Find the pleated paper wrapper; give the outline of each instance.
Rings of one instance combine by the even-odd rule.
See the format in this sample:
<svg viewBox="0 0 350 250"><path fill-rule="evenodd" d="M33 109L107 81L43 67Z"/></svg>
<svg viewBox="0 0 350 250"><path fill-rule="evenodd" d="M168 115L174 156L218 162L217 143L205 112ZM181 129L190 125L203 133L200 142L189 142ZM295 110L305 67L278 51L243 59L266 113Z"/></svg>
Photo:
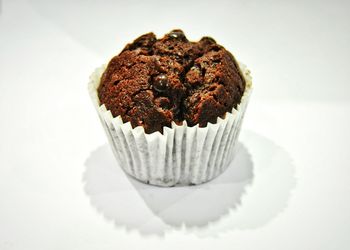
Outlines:
<svg viewBox="0 0 350 250"><path fill-rule="evenodd" d="M206 182L216 177L225 170L234 157L235 152L234 149L236 144L251 91L252 87L252 83L249 70L244 65L240 63L241 72L246 81L246 89L239 105L230 112L226 113L223 119L219 117L215 124L210 123L205 127L198 126L188 127L185 120L181 126L173 122L170 127L164 127L163 134L159 132L155 132L151 134L146 134L142 126L132 128L130 122L123 123L121 116L113 117L110 111L106 109L105 105L101 105L98 97L97 90L100 83L101 76L105 69L106 65L96 69L90 77L89 88L89 92L102 124L104 128L116 159L122 169L128 174L143 182L160 186L169 186L198 184Z"/></svg>

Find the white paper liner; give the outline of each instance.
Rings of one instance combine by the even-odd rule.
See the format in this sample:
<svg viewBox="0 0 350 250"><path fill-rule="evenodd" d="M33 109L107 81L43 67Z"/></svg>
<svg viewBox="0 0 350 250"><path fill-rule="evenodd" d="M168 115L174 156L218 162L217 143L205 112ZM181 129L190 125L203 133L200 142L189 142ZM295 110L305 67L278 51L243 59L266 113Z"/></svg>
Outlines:
<svg viewBox="0 0 350 250"><path fill-rule="evenodd" d="M157 132L150 134L146 134L142 126L132 128L130 122L124 123L120 116L114 118L109 110L106 109L105 105L101 105L97 93L97 89L100 83L100 78L106 67L106 65L96 69L94 73L90 76L90 81L88 86L90 95L105 130L116 159L125 172L143 182L161 186L173 186L179 184L183 185L198 184L209 181L217 176L225 170L234 157L234 148L237 141L241 126L252 88L252 82L249 71L246 66L240 63L240 69L246 81L246 89L240 103L236 109L226 113L224 119L219 117L215 124L210 123L205 127L198 126L188 127L185 120L182 126L172 122L171 128L165 127L163 133Z"/></svg>

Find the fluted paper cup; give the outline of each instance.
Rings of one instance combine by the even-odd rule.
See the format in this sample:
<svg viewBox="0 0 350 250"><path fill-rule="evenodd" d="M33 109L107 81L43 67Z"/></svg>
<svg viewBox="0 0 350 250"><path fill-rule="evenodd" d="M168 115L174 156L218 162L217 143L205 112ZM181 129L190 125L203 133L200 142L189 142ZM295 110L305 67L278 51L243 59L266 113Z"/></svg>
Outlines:
<svg viewBox="0 0 350 250"><path fill-rule="evenodd" d="M155 132L151 134L146 134L142 126L132 128L130 122L123 123L121 116L113 117L110 111L106 109L105 105L101 105L97 92L101 76L105 69L106 65L96 69L94 73L90 76L89 88L89 92L93 102L101 121L116 159L122 169L128 174L143 182L160 186L168 186L198 184L206 182L214 178L224 171L232 160L234 156L234 149L236 144L251 91L252 87L252 83L249 70L242 64L240 64L241 72L246 81L246 88L240 104L230 112L226 112L224 118L218 118L216 124L208 123L206 127L193 126L189 127L185 120L181 126L172 121L171 128L164 127L163 134L159 132Z"/></svg>

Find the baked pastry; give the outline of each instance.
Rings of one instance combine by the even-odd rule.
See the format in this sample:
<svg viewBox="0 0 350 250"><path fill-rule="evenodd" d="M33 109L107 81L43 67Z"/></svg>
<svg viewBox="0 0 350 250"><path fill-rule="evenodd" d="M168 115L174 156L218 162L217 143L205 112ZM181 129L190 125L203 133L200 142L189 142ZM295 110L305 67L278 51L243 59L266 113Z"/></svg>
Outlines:
<svg viewBox="0 0 350 250"><path fill-rule="evenodd" d="M147 134L157 131L162 132L164 126L170 127L173 120L179 125L185 119L190 126L198 125L203 128L209 122L214 123L218 117L223 117L225 113L230 111L239 104L245 88L245 82L238 65L232 54L209 37L204 37L198 42L190 42L181 30L174 30L158 40L152 32L141 36L132 43L128 44L120 54L112 58L101 78L101 83L98 89L99 100L112 112L113 117L121 116L124 122L130 122L133 127L143 126Z"/></svg>
<svg viewBox="0 0 350 250"><path fill-rule="evenodd" d="M107 65L96 69L90 78L89 91L118 163L126 173L143 182L161 186L199 184L213 179L227 168L234 156L234 151L251 90L251 79L249 70L242 64L237 62L230 52L209 37L204 37L197 42L190 42L181 30L174 30L159 39L152 33L145 34L126 46L119 55L113 57Z"/></svg>

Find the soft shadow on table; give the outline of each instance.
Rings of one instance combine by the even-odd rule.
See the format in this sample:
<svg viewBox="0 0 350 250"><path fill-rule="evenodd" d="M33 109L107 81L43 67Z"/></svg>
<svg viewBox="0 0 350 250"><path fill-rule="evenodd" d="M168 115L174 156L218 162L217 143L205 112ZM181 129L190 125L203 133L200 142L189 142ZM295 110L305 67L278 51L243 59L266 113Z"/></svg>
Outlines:
<svg viewBox="0 0 350 250"><path fill-rule="evenodd" d="M249 146L238 143L235 158L226 171L215 179L202 185L181 187L164 188L144 184L125 174L117 164L112 153L107 145L102 146L93 151L86 162L86 170L84 174L85 191L90 199L92 206L108 220L113 221L117 227L124 227L129 230L133 229L144 235L164 235L165 231L178 230L186 230L204 234L209 227L211 232L220 232L235 229L243 229L256 228L262 226L273 218L286 207L290 191L295 184L293 173L293 168L290 158L285 151L268 140L252 132L242 134ZM274 177L278 181L271 186L271 181L266 181L266 174L273 166L272 170L278 166L284 171L272 171L272 175L281 174ZM257 153L251 156L250 144L260 146L251 148ZM253 168L253 161L257 160L260 169L256 169L255 162Z"/></svg>

